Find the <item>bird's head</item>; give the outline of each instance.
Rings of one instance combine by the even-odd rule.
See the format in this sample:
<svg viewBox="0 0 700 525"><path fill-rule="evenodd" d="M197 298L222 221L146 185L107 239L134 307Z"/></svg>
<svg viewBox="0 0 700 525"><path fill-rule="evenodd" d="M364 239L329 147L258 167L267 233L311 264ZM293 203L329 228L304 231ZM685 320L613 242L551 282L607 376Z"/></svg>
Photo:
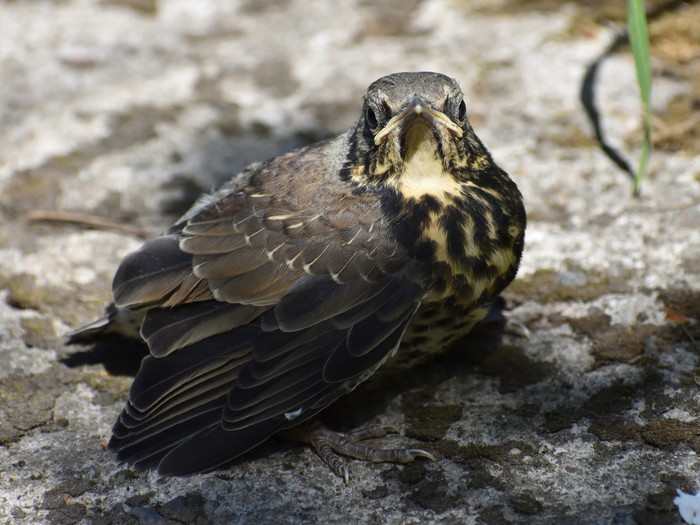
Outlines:
<svg viewBox="0 0 700 525"><path fill-rule="evenodd" d="M457 184L461 176L480 164L490 163L490 156L474 133L467 119L467 110L462 91L455 80L439 73L419 72L415 73L398 73L383 77L372 83L365 94L361 118L356 126L353 138L354 153L350 168L351 177L361 183L387 183L408 194L440 193Z"/></svg>

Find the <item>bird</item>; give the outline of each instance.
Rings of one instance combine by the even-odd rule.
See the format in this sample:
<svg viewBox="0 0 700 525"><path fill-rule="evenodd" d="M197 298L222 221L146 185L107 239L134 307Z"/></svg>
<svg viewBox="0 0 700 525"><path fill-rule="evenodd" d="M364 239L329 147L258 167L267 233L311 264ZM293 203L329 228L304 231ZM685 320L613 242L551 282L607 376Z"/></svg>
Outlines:
<svg viewBox="0 0 700 525"><path fill-rule="evenodd" d="M522 195L509 175L498 166L469 123L464 95L456 79L436 72L401 72L385 76L368 85L359 119L346 133L249 166L212 193L201 197L174 225L123 259L112 281L113 300L105 317L69 335L74 344L119 333L142 339L148 348L108 443L119 461L166 475L181 476L219 469L276 434L287 432L312 445L332 470L347 483L350 470L343 456L377 462L409 462L419 457L436 459L423 449L375 449L360 442L397 430L389 426L371 425L345 435L327 429L317 416L338 398L349 393L382 367L403 370L450 348L484 318L500 294L516 275L524 246L526 216Z"/></svg>

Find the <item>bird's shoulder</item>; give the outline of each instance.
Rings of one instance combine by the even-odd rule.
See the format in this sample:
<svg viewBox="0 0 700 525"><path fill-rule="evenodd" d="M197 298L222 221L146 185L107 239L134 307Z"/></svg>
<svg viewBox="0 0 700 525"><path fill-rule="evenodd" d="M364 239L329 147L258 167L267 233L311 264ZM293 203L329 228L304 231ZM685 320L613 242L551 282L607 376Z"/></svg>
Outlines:
<svg viewBox="0 0 700 525"><path fill-rule="evenodd" d="M313 234L341 232L349 228L371 226L373 230L388 228L381 207L381 193L360 186L343 175L347 160L348 138L345 134L291 151L254 166L235 177L219 191L202 199L184 216L188 224L212 221L236 215L255 215L269 218L264 226L273 231L282 231L291 238ZM314 217L313 231L309 230L313 221L308 221L309 217Z"/></svg>
<svg viewBox="0 0 700 525"><path fill-rule="evenodd" d="M224 302L268 307L277 303L303 276L325 276L337 284L373 282L403 269L411 262L406 250L394 237L379 194L363 190L341 176L346 137L341 136L282 155L246 171L213 195L203 198L166 233L149 241L122 261L113 283L115 302L120 307L171 306L212 299Z"/></svg>

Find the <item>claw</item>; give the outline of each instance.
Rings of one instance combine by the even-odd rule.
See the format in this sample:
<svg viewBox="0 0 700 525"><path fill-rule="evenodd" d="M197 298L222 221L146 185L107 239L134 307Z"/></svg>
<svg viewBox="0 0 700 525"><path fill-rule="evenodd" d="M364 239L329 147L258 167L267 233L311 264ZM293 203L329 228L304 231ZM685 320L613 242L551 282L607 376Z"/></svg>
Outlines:
<svg viewBox="0 0 700 525"><path fill-rule="evenodd" d="M408 451L407 452L415 457L422 457L430 460L434 462L437 461L437 457L431 453L422 449L408 449Z"/></svg>
<svg viewBox="0 0 700 525"><path fill-rule="evenodd" d="M518 320L510 317L506 318L506 325L504 331L509 334L529 340L531 339L531 334L529 330L525 324Z"/></svg>

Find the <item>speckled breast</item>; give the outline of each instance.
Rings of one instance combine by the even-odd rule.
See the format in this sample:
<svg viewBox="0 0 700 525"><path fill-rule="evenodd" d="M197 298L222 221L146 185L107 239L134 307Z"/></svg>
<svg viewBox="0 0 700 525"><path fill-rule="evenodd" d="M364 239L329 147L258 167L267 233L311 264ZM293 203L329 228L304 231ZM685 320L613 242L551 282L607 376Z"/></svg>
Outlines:
<svg viewBox="0 0 700 525"><path fill-rule="evenodd" d="M446 307L445 303L428 303L421 306L412 320L408 327L397 352L385 365L397 368L409 368L415 366L448 349L459 339L468 334L476 324L484 318L488 312L488 307L479 307L459 312L458 308L452 308Z"/></svg>

